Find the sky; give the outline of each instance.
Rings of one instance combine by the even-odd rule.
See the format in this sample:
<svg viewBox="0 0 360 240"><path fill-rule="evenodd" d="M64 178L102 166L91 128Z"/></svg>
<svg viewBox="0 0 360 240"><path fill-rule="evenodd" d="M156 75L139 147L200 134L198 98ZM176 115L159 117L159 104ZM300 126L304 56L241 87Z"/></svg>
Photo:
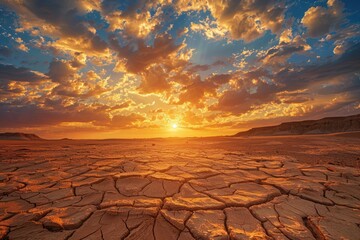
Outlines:
<svg viewBox="0 0 360 240"><path fill-rule="evenodd" d="M157 1L135 0L0 0L0 131L31 132L47 138L127 138L178 137L229 135L254 127L278 124L282 122L356 114L360 113L360 2L351 0L296 0L161 0Z"/></svg>

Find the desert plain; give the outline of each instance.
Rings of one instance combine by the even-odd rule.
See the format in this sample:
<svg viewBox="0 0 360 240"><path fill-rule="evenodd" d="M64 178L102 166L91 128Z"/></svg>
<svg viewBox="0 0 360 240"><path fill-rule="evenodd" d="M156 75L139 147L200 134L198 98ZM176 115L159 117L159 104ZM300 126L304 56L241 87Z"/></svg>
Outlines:
<svg viewBox="0 0 360 240"><path fill-rule="evenodd" d="M5 141L0 141L0 239L135 239L179 240L192 239L360 239L360 138L358 133L325 135L237 138L232 137L113 140Z"/></svg>

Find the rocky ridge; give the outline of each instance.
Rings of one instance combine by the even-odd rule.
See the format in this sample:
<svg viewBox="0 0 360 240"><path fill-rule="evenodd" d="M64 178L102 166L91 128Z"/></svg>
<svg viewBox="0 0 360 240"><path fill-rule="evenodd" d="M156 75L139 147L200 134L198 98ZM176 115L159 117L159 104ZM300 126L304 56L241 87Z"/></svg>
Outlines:
<svg viewBox="0 0 360 240"><path fill-rule="evenodd" d="M325 118L318 120L313 120L294 122L288 122L275 126L253 128L249 130L244 132L240 132L234 135L235 137L248 136L265 136L288 135L316 134L319 134L345 132L360 131L360 114L351 116L343 117L337 117Z"/></svg>
<svg viewBox="0 0 360 240"><path fill-rule="evenodd" d="M44 140L38 136L34 134L21 133L17 132L7 132L5 133L0 133L0 140Z"/></svg>

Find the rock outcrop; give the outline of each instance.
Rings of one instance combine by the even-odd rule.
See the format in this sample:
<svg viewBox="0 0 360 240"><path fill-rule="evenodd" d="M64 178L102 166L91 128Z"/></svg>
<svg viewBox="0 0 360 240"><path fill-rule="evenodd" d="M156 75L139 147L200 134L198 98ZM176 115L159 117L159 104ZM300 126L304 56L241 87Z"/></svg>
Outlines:
<svg viewBox="0 0 360 240"><path fill-rule="evenodd" d="M248 136L265 136L288 135L292 135L315 134L322 134L342 132L347 132L360 131L360 114L355 115L344 117L333 117L325 118L318 120L311 120L295 122L288 122L275 126L253 128L249 130L244 132L240 132L234 135L235 137Z"/></svg>
<svg viewBox="0 0 360 240"><path fill-rule="evenodd" d="M0 133L0 140L44 140L38 136L34 134L21 133L17 132L13 133L14 132L8 132L4 133Z"/></svg>

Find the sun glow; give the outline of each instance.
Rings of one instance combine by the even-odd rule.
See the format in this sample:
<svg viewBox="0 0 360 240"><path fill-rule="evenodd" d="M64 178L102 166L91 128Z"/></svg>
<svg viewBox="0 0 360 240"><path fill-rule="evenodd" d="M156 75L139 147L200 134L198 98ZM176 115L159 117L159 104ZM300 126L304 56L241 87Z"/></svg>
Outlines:
<svg viewBox="0 0 360 240"><path fill-rule="evenodd" d="M175 123L173 123L172 126L173 129L177 129L178 127L179 126Z"/></svg>

